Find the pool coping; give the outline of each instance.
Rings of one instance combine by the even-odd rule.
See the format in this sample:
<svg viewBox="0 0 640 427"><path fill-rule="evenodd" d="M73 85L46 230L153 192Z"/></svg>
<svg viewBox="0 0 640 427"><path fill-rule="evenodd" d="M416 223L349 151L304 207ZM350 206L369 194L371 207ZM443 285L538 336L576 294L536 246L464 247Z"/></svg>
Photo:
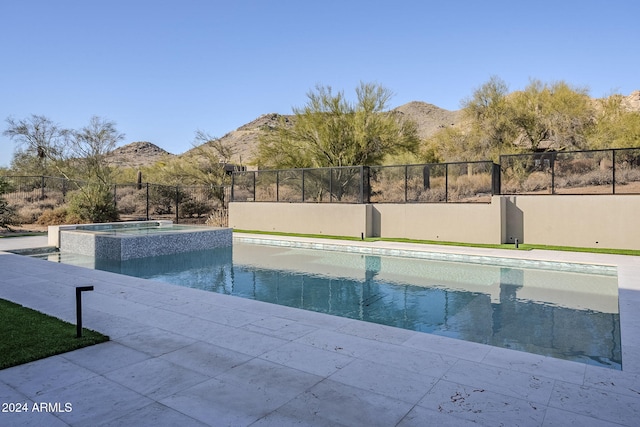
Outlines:
<svg viewBox="0 0 640 427"><path fill-rule="evenodd" d="M634 424L640 414L640 315L636 307L640 301L640 264L637 257L535 250L518 252L483 248L465 248L385 242L330 242L335 244L374 249L421 251L480 256L503 256L520 259L613 265L617 268L622 342L623 372L607 369L352 320L109 273L0 253L0 263L4 272L0 280L0 296L67 320L73 320L73 310L61 302L72 295L75 284L96 283L96 291L86 294L86 325L112 336L112 342L0 371L0 397L34 400L70 399L75 405L74 413L42 414L51 425L90 424L103 417L124 422L162 413L165 426L177 421L208 426L235 419L237 425L278 425L299 422L315 425L339 424L332 416L337 413L344 424L397 425L420 425L427 416L432 422L465 422L548 425L576 422ZM248 408L230 408L219 403L224 397L211 398L211 387L225 386L225 390L244 390L245 399L254 395L256 383L284 400L257 415ZM242 354L234 367L218 375L199 377L200 360L185 356L184 350L202 345L225 354ZM270 371L285 370L303 376L277 392ZM434 376L434 383L426 385L418 397L403 397L417 386L411 376L420 377L423 369ZM202 304L228 313L225 327L206 318L211 313L196 310ZM298 387L298 381L310 380L307 374L330 362L333 372L319 375L318 382ZM422 371L406 374L407 357L414 354L438 358L424 361L412 360ZM157 377L158 368L174 381L154 388L144 376ZM0 251L29 244L16 238L0 241ZM290 238L290 242L328 243L322 239ZM434 375L432 369L439 363L451 363L444 371ZM305 365L296 365L293 360L299 353L309 358ZM102 399L99 404L86 395L88 386ZM402 353L402 367L392 356L393 352ZM549 391L543 399L532 395L542 389ZM306 408L316 407L316 416L309 418ZM381 382L365 374L373 368ZM135 380L130 377L133 367L140 369ZM0 413L0 421L16 419ZM268 406L263 397L253 403ZM389 382L399 387L390 393ZM94 407L93 415L83 408ZM243 336L253 337L244 344Z"/></svg>

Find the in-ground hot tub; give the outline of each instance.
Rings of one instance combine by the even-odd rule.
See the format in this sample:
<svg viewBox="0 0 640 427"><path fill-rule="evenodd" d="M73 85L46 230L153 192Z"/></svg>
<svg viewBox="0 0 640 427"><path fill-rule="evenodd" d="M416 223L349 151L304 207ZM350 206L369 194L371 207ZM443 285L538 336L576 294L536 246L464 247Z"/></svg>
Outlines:
<svg viewBox="0 0 640 427"><path fill-rule="evenodd" d="M57 247L63 252L92 256L98 259L125 260L161 255L167 255L232 246L232 228L226 228L183 225L176 225L169 221L134 221L132 222L49 226L49 245Z"/></svg>

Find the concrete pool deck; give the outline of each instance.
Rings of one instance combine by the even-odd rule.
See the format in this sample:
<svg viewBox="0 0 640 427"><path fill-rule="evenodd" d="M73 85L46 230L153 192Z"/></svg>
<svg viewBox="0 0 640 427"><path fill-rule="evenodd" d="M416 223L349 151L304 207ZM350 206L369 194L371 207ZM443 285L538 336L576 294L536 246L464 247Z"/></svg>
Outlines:
<svg viewBox="0 0 640 427"><path fill-rule="evenodd" d="M0 252L0 297L75 323L75 286L94 285L95 291L83 293L84 326L110 335L112 341L0 371L0 404L9 403L50 403L71 404L72 411L52 413L0 413L0 425L107 426L277 426L300 425L341 426L505 425L542 426L565 425L632 426L640 419L640 280L640 260L635 257L547 251L517 251L420 245L421 249L441 252L616 265L618 269L623 371L619 371L265 303ZM46 246L46 237L0 239L0 250ZM385 242L344 242L349 245L412 249L416 245Z"/></svg>

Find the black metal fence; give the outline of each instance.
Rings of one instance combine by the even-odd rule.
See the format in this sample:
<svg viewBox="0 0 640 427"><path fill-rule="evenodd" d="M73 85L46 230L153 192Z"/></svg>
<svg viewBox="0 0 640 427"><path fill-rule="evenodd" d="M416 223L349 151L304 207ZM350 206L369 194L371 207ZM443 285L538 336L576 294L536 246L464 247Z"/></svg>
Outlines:
<svg viewBox="0 0 640 427"><path fill-rule="evenodd" d="M598 194L640 194L640 147L629 149L618 149L563 152L547 152L516 155L500 156L501 174L501 194L558 194L575 195Z"/></svg>
<svg viewBox="0 0 640 427"><path fill-rule="evenodd" d="M640 194L640 148L564 152L547 152L500 156L500 165L487 161L390 166L367 166L250 171L234 172L232 177L231 200L237 202L293 202L340 203L489 203L492 195L541 194Z"/></svg>
<svg viewBox="0 0 640 427"><path fill-rule="evenodd" d="M232 174L232 186L168 186L149 183L135 184L114 184L112 191L115 205L122 219L170 219L176 222L203 223L213 218L216 225L227 225L227 202L391 203L490 203L492 195L543 194L583 195L588 194L640 194L640 148L564 152L547 152L500 156L500 165L487 161L392 166L361 166L326 168L249 171L237 171ZM49 176L1 176L5 193L2 197L17 210L23 222L36 222L43 211L62 206L87 183Z"/></svg>
<svg viewBox="0 0 640 427"><path fill-rule="evenodd" d="M492 195L497 193L499 182L495 177L499 172L496 165L489 161L474 162L391 166L366 166L253 171L234 172L232 183L232 201L253 202L302 202L325 203L374 203L489 202Z"/></svg>
<svg viewBox="0 0 640 427"><path fill-rule="evenodd" d="M111 188L115 206L121 218L126 220L161 219L170 219L176 222L203 223L213 216L220 225L225 225L227 208L231 192L230 186L171 186L148 183L134 184L113 184ZM26 223L35 222L43 211L57 208L66 204L75 192L80 191L88 182L68 180L64 178L44 176L5 176L0 178L5 182L5 193L2 197L18 211L22 221Z"/></svg>

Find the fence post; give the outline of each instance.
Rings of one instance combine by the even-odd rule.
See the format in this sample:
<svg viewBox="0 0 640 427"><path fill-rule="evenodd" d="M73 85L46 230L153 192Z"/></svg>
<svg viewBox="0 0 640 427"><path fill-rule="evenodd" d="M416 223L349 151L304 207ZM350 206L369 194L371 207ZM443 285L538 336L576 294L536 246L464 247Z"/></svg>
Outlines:
<svg viewBox="0 0 640 427"><path fill-rule="evenodd" d="M445 203L448 202L448 168L449 164L447 163L445 163Z"/></svg>
<svg viewBox="0 0 640 427"><path fill-rule="evenodd" d="M117 212L117 195L116 197L117 191L117 184L114 184L113 198L114 208Z"/></svg>
<svg viewBox="0 0 640 427"><path fill-rule="evenodd" d="M408 199L408 165L405 165L404 170L404 202L407 203Z"/></svg>
<svg viewBox="0 0 640 427"><path fill-rule="evenodd" d="M615 194L616 188L615 189L616 179L615 169L616 165L616 159L615 157L616 149L612 150L612 194Z"/></svg>
<svg viewBox="0 0 640 427"><path fill-rule="evenodd" d="M179 186L176 186L176 200L175 198L176 206L176 210L175 208L176 214L175 212L176 218L176 224L180 223L179 222Z"/></svg>
<svg viewBox="0 0 640 427"><path fill-rule="evenodd" d="M304 203L305 201L305 169L301 169L302 173L301 186L302 194L302 198L301 202Z"/></svg>
<svg viewBox="0 0 640 427"><path fill-rule="evenodd" d="M550 161L551 165L551 194L555 194L555 153L553 153L552 152Z"/></svg>
<svg viewBox="0 0 640 427"><path fill-rule="evenodd" d="M258 172L256 171L254 171L253 174L253 200L255 203L256 199L256 176Z"/></svg>
<svg viewBox="0 0 640 427"><path fill-rule="evenodd" d="M41 176L41 200L44 200L45 198L45 177L43 176Z"/></svg>
<svg viewBox="0 0 640 427"><path fill-rule="evenodd" d="M332 203L333 201L333 169L330 168L329 171L329 203Z"/></svg>
<svg viewBox="0 0 640 427"><path fill-rule="evenodd" d="M279 170L276 170L276 202L279 202Z"/></svg>
<svg viewBox="0 0 640 427"><path fill-rule="evenodd" d="M149 184L147 181L146 186L146 220L149 221Z"/></svg>
<svg viewBox="0 0 640 427"><path fill-rule="evenodd" d="M235 186L236 182L236 175L235 171L233 172L231 172L231 200L233 203L233 187Z"/></svg>
<svg viewBox="0 0 640 427"><path fill-rule="evenodd" d="M368 204L370 201L370 179L369 166L360 166L360 203L364 203Z"/></svg>
<svg viewBox="0 0 640 427"><path fill-rule="evenodd" d="M492 195L500 195L501 193L501 168L500 164L492 163Z"/></svg>

